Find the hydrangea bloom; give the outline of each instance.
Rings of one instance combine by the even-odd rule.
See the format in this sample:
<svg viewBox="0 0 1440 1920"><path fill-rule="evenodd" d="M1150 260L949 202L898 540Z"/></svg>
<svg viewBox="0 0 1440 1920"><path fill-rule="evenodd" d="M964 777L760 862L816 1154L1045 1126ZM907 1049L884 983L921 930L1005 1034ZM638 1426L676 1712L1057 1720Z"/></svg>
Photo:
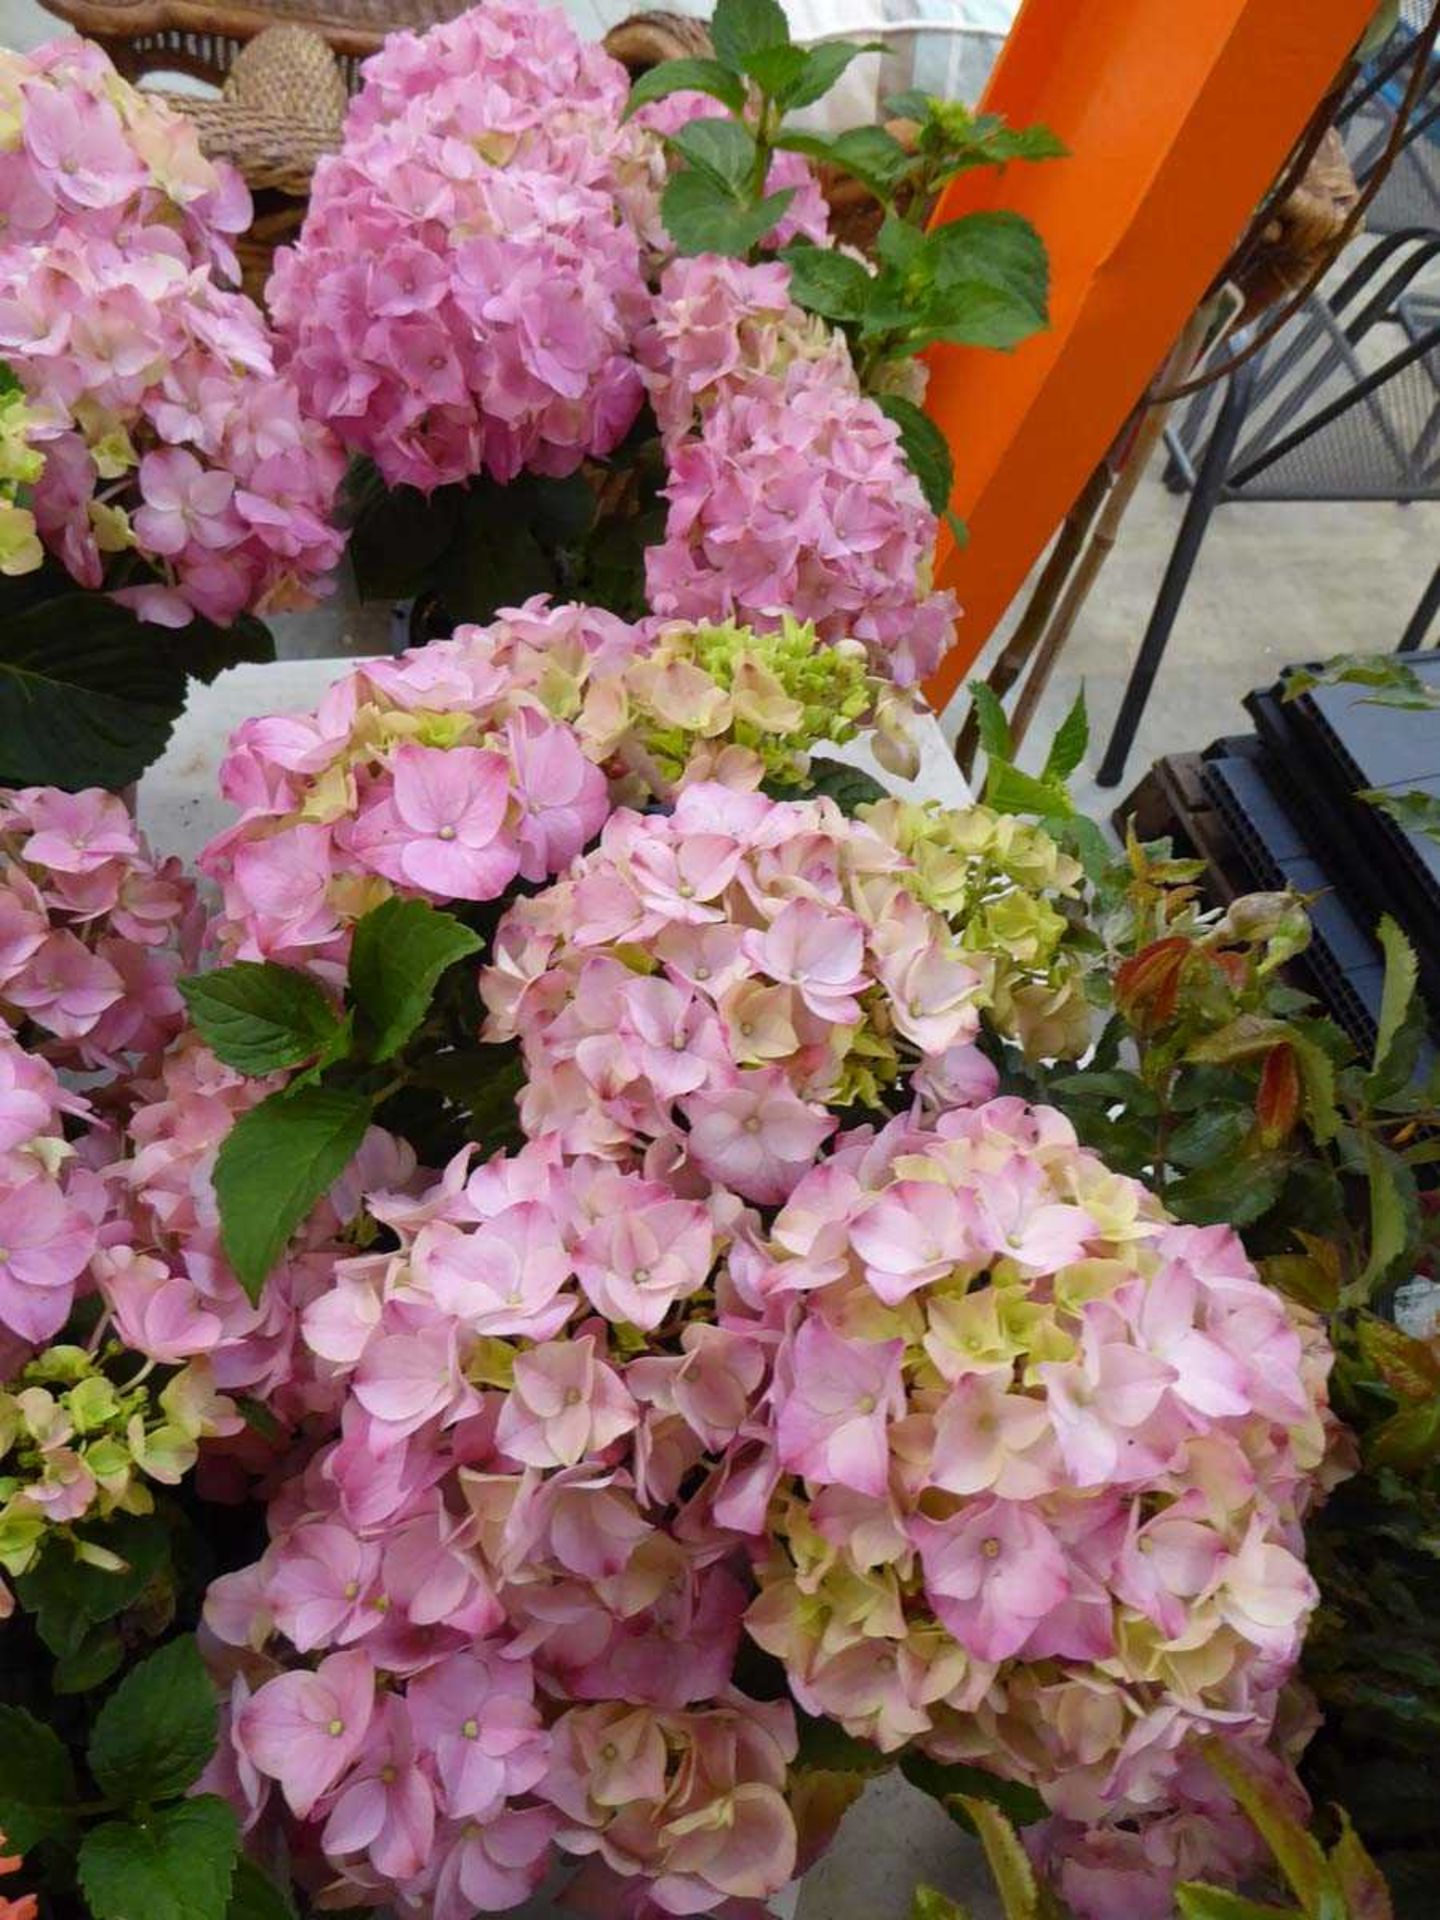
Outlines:
<svg viewBox="0 0 1440 1920"><path fill-rule="evenodd" d="M66 1137L66 1122L81 1126L91 1119L90 1103L63 1087L49 1063L21 1046L9 1029L0 1025L0 1354L3 1378L10 1379L31 1348L53 1339L67 1320L78 1287L95 1252L106 1207L104 1186L89 1161L95 1155L80 1152ZM21 1530L20 1548L31 1547L43 1528L38 1519L33 1527Z"/></svg>
<svg viewBox="0 0 1440 1920"><path fill-rule="evenodd" d="M361 1197L367 1186L401 1186L414 1175L414 1154L379 1128L371 1128L351 1168L306 1222L258 1300L252 1303L224 1257L212 1177L216 1153L237 1117L259 1102L277 1082L245 1078L222 1064L197 1040L189 1037L166 1056L158 1083L130 1118L125 1154L107 1169L108 1223L92 1269L100 1293L125 1345L168 1367L203 1356L221 1390L259 1396L279 1421L296 1424L313 1412L333 1412L333 1395L317 1382L298 1337L304 1306L329 1290L346 1227L361 1212Z"/></svg>
<svg viewBox="0 0 1440 1920"><path fill-rule="evenodd" d="M398 35L366 66L364 86L348 113L343 151L320 163L299 245L280 254L268 298L308 411L330 422L347 445L374 458L386 480L429 489L485 472L507 481L524 468L560 476L617 445L635 417L643 393L630 348L648 310L637 239L616 198L620 176L648 136L619 124L628 87L623 70L598 48L584 46L560 12L488 3L422 36Z"/></svg>
<svg viewBox="0 0 1440 1920"><path fill-rule="evenodd" d="M232 1403L215 1392L208 1366L201 1360L181 1369L162 1385L142 1380L124 1389L115 1387L95 1354L75 1345L53 1344L23 1366L0 1396L0 1439L8 1491L0 1511L0 1566L14 1578L26 1573L57 1531L82 1520L99 1523L117 1513L142 1514L152 1510L152 1485L175 1486L196 1463L200 1442L237 1433L242 1423ZM93 1563L110 1571L103 1546L92 1541ZM0 1617L9 1616L14 1600L0 1584ZM113 1344L102 1358L114 1358Z"/></svg>
<svg viewBox="0 0 1440 1920"><path fill-rule="evenodd" d="M783 266L742 267L703 259L677 262L667 270L646 344L647 380L670 434L666 534L646 555L647 592L657 616L773 627L786 614L813 623L822 640L859 639L879 669L905 687L925 677L946 650L958 610L950 593L931 591L931 564L937 524L900 449L898 429L860 388L841 337L822 338L801 313L780 301ZM687 413L699 416L693 433L681 432Z"/></svg>
<svg viewBox="0 0 1440 1920"><path fill-rule="evenodd" d="M596 850L546 893L512 907L497 935L494 961L482 980L492 1040L520 1037L528 1073L520 1116L531 1135L554 1132L570 1150L622 1157L656 1143L700 1174L754 1201L779 1201L834 1126L820 1103L873 1100L899 1076L903 1057L943 1054L974 1036L982 975L907 885L905 858L871 829L846 819L832 801L772 802L763 795L705 783L686 786L670 815L613 814Z"/></svg>
<svg viewBox="0 0 1440 1920"><path fill-rule="evenodd" d="M384 131L319 163L301 242L279 255L268 299L307 413L328 423L349 448L372 457L387 481L428 490L484 472L508 481L523 468L560 476L618 444L634 419L643 393L629 347L646 309L637 242L606 193L549 172L493 165L476 149L438 134Z"/></svg>
<svg viewBox="0 0 1440 1920"><path fill-rule="evenodd" d="M26 54L0 51L0 248L37 246L62 236L169 255L188 265L208 265L235 280L239 272L231 240L251 223L251 199L237 170L203 156L193 122L122 79L105 53L93 43L61 38Z"/></svg>
<svg viewBox="0 0 1440 1920"><path fill-rule="evenodd" d="M1058 1113L1000 1099L924 1126L909 1118L850 1136L795 1191L731 1276L784 1330L773 1364L774 1443L782 1480L747 1629L786 1665L797 1701L886 1749L916 1742L938 1758L976 1763L1036 1787L1063 1820L1106 1830L1174 1807L1200 1739L1213 1731L1263 1744L1317 1595L1301 1558L1300 1522L1324 1448L1325 1344L1258 1281L1230 1230L1173 1226L1142 1186L1107 1171ZM1079 1913L1101 1920L1115 1909L1081 1899Z"/></svg>
<svg viewBox="0 0 1440 1920"><path fill-rule="evenodd" d="M303 605L326 589L342 540L328 520L343 462L328 432L301 420L292 386L276 376L269 336L254 303L216 288L207 269L193 269L172 254L133 252L63 231L48 245L0 248L0 353L20 382L39 421L29 437L45 464L33 487L33 513L40 537L82 587L101 588L111 557L134 552L150 571L115 595L148 619L179 627L196 611L224 626L247 608L261 612Z"/></svg>
<svg viewBox="0 0 1440 1920"><path fill-rule="evenodd" d="M0 792L0 992L11 1023L58 1064L117 1073L128 1057L144 1061L163 1051L183 1025L184 1008L174 982L199 951L200 926L195 891L176 860L154 861L121 799L95 788L72 794L47 787Z"/></svg>
<svg viewBox="0 0 1440 1920"><path fill-rule="evenodd" d="M243 806L242 819L201 855L201 868L223 883L228 920L219 937L237 956L331 967L343 957L354 920L394 891L435 900L484 901L500 897L518 876L539 881L562 869L596 833L609 808L606 782L569 726L554 718L526 682L522 655L539 683L549 674L566 682L565 648L571 648L570 672L586 677L595 658L627 654L636 643L624 623L580 607L549 610L537 603L487 628L463 628L455 639L362 667L332 687L315 714L249 720L238 729L220 776L226 795Z"/></svg>
<svg viewBox="0 0 1440 1920"><path fill-rule="evenodd" d="M348 1388L341 1435L270 1508L271 1542L261 1562L212 1586L205 1617L215 1638L245 1653L218 1779L252 1822L284 1820L326 1859L330 1900L370 1898L445 1920L517 1905L543 1878L553 1845L594 1862L607 1886L640 1890L659 1913L709 1912L727 1898L762 1898L788 1880L796 1859L796 1826L784 1792L796 1738L789 1705L750 1701L731 1683L744 1601L745 1548L737 1536L673 1524L682 1480L733 1437L765 1375L764 1348L746 1333L697 1323L674 1346L637 1355L618 1327L632 1312L651 1327L678 1301L702 1302L724 1228L706 1207L596 1163L564 1167L549 1144L471 1170L465 1154L433 1189L412 1199L372 1194L369 1207L398 1239L398 1251L351 1260L303 1315L314 1365ZM610 1230L624 1223L662 1243L650 1278L628 1266Z"/></svg>

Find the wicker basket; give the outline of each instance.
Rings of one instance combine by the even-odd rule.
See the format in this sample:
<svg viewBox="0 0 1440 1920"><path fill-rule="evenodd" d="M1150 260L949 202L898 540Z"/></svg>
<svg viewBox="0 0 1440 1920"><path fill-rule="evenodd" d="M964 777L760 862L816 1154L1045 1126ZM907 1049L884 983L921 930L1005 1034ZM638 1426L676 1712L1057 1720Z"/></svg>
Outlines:
<svg viewBox="0 0 1440 1920"><path fill-rule="evenodd" d="M202 148L213 159L226 160L240 171L255 198L254 220L237 244L245 290L259 301L270 274L275 249L295 237L303 220L314 170L320 157L338 147L347 98L343 73L332 51L318 35L300 26L279 25L267 29L237 52L219 98L170 93L161 97L195 124Z"/></svg>
<svg viewBox="0 0 1440 1920"><path fill-rule="evenodd" d="M1331 128L1319 146L1299 184L1280 207L1236 277L1246 300L1243 318L1246 323L1308 285L1317 270L1325 265L1360 193L1338 130Z"/></svg>

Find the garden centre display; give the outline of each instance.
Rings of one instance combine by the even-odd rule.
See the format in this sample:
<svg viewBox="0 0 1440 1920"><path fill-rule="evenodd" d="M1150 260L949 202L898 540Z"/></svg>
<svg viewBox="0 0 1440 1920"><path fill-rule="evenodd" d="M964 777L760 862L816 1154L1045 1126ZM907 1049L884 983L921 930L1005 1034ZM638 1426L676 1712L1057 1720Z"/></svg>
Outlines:
<svg viewBox="0 0 1440 1920"><path fill-rule="evenodd" d="M1404 946L1368 1075L1277 979L1307 926L1288 896L1205 914L1184 865L1134 843L1117 862L1064 795L1086 743L1078 705L1038 776L1016 770L994 713L986 801L960 810L903 797L831 756L858 738L896 781L915 761L908 721L959 610L928 578L950 455L922 411L926 345L1012 346L1045 321L1044 249L1025 223L994 213L924 232L938 186L964 167L1054 158L1053 141L908 95L913 144L878 129L825 141L789 126L854 51L794 49L772 0L721 0L714 56L626 79L554 15L495 1L375 56L262 314L221 284L243 215L233 186L87 48L6 62L0 140L5 574L15 602L0 648L0 1320L1 1828L56 1912L110 1920L248 1920L353 1907L440 1920L518 1908L546 1884L590 1916L756 1915L817 1856L870 1771L893 1764L1005 1848L1003 1815L1025 1827L1024 1876L1083 1920L1171 1914L1187 1883L1245 1881L1287 1819L1350 1901L1379 1884L1358 1840L1321 1853L1297 1769L1314 1722L1293 1682L1317 1599L1304 1528L1357 1460L1329 1405L1330 1333L1383 1374L1370 1403L1404 1425L1419 1367L1361 1307L1407 1260L1417 1218ZM415 596L413 649L345 669L314 710L245 720L220 775L234 818L189 873L150 854L118 792L163 745L187 676L266 647L256 616L323 589L347 544L363 589ZM814 161L856 175L886 208L873 261L830 244ZM1368 1155L1375 1231L1329 1256L1322 1241ZM1388 1426L1391 1469L1427 1471L1434 1444Z"/></svg>

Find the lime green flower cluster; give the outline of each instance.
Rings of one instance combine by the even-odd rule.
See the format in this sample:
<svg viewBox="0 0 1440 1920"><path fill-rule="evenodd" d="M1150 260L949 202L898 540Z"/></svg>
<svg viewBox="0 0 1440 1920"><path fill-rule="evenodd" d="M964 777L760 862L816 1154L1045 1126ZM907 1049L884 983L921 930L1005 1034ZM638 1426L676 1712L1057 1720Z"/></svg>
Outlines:
<svg viewBox="0 0 1440 1920"><path fill-rule="evenodd" d="M50 1535L81 1520L104 1520L117 1513L144 1515L154 1510L149 1482L175 1486L195 1464L200 1439L238 1431L241 1423L233 1403L216 1391L208 1360L192 1360L154 1392L153 1362L145 1363L127 1384L116 1385L105 1369L133 1356L113 1342L100 1357L72 1345L54 1345L29 1363L0 1398L0 1564L13 1578L29 1570ZM107 1549L71 1534L71 1544L80 1560L115 1571L121 1563Z"/></svg>
<svg viewBox="0 0 1440 1920"><path fill-rule="evenodd" d="M1085 991L1086 959L1072 921L1057 903L1078 898L1083 870L1040 826L978 804L965 810L887 800L861 808L861 818L914 862L909 884L921 901L946 916L966 954L991 957L984 1009L998 1033L1022 1047L1028 1059L1079 1058L1090 1044L1093 1023Z"/></svg>
<svg viewBox="0 0 1440 1920"><path fill-rule="evenodd" d="M892 691L873 678L860 642L822 643L812 626L785 615L778 632L756 632L745 626L677 623L661 627L650 650L627 664L623 671L625 716L631 737L667 783L723 777L738 785L741 765L750 760L758 777L780 786L804 787L810 750L822 742L840 744L853 737L862 723L896 726Z"/></svg>
<svg viewBox="0 0 1440 1920"><path fill-rule="evenodd" d="M0 367L0 575L13 576L35 571L44 561L44 550L37 533L33 514L23 502L22 490L34 486L44 470L44 456L30 444L29 435L37 422L22 390L7 368Z"/></svg>

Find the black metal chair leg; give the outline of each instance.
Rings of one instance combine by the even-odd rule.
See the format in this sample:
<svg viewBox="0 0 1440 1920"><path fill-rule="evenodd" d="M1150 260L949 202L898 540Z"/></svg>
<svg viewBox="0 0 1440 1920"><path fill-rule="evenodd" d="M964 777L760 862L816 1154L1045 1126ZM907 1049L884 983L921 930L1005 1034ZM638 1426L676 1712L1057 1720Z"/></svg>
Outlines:
<svg viewBox="0 0 1440 1920"><path fill-rule="evenodd" d="M1440 567L1437 567L1401 639L1397 651L1401 653L1413 652L1420 649L1430 627L1440 613Z"/></svg>
<svg viewBox="0 0 1440 1920"><path fill-rule="evenodd" d="M1096 782L1103 788L1118 786L1190 578L1199 555L1211 515L1224 490L1227 471L1249 408L1256 367L1251 361L1233 374L1207 448L1134 666Z"/></svg>

